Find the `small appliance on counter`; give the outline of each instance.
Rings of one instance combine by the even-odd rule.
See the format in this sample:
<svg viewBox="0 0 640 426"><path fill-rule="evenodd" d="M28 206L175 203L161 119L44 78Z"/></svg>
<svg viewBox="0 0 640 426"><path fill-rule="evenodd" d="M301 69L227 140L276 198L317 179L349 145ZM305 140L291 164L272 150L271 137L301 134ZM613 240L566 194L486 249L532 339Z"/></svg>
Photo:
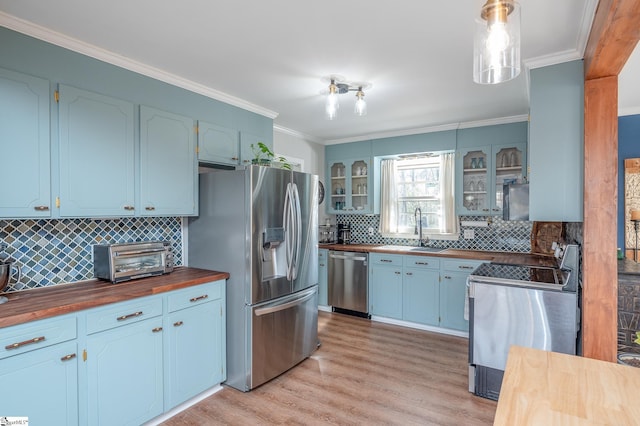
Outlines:
<svg viewBox="0 0 640 426"><path fill-rule="evenodd" d="M15 283L19 282L21 278L21 269L19 264L17 264L15 259L8 257L0 255L0 294L4 291L5 287L8 285L11 278L15 272ZM0 252L4 251L8 246L4 243L0 243ZM0 295L0 304L3 304L9 300L5 297Z"/></svg>
<svg viewBox="0 0 640 426"><path fill-rule="evenodd" d="M337 226L337 230L338 244L350 244L351 240L351 227L350 223L346 224L338 224Z"/></svg>
<svg viewBox="0 0 640 426"><path fill-rule="evenodd" d="M94 277L107 280L116 283L139 278L162 275L172 272L174 267L173 255L170 243L166 241L153 241L149 242L138 242L102 245L93 245Z"/></svg>
<svg viewBox="0 0 640 426"><path fill-rule="evenodd" d="M318 243L336 243L336 227L329 224L327 225L319 225L318 228L319 235L318 236Z"/></svg>

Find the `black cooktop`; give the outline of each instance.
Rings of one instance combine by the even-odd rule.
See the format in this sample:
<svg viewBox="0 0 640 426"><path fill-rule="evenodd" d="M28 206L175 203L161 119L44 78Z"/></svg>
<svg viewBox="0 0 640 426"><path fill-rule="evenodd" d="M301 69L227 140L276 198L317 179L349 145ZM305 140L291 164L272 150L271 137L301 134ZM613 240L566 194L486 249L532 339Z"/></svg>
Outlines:
<svg viewBox="0 0 640 426"><path fill-rule="evenodd" d="M567 283L567 273L557 268L517 265L494 263L483 263L471 273L470 279L483 282L492 281L508 284L540 285L557 287L558 290Z"/></svg>

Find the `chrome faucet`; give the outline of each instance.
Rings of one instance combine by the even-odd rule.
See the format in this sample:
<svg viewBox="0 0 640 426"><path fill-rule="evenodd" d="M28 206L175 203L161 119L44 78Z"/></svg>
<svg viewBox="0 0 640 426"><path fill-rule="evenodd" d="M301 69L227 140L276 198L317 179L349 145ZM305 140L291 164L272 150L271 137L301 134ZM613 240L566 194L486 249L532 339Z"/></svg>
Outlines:
<svg viewBox="0 0 640 426"><path fill-rule="evenodd" d="M422 230L422 212L420 207L417 207L414 212L414 223L415 221L414 235L419 235L418 240L418 245L421 247L425 247L427 242L423 241Z"/></svg>

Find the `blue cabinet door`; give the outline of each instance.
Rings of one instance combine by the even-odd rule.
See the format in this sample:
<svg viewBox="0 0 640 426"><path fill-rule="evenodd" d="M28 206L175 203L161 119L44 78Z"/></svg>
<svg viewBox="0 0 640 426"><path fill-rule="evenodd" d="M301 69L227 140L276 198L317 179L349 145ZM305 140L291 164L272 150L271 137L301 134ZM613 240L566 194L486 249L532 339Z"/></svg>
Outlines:
<svg viewBox="0 0 640 426"><path fill-rule="evenodd" d="M78 424L78 367L77 346L75 341L36 350L0 360L0 382L4 391L0 401L0 410L1 416L21 416L28 417L29 424L36 425L68 426Z"/></svg>
<svg viewBox="0 0 640 426"><path fill-rule="evenodd" d="M440 276L439 269L433 270L413 268L404 268L403 291L403 320L437 326L439 322L439 280Z"/></svg>
<svg viewBox="0 0 640 426"><path fill-rule="evenodd" d="M166 215L185 216L197 214L197 161L193 119L179 115L144 106L140 106L140 204L139 215L156 216Z"/></svg>
<svg viewBox="0 0 640 426"><path fill-rule="evenodd" d="M168 364L165 387L165 411L170 409L225 380L226 374L223 362L225 355L225 346L221 343L224 339L224 319L223 300L219 299L213 301L176 311L168 315L165 322L167 355L166 362Z"/></svg>
<svg viewBox="0 0 640 426"><path fill-rule="evenodd" d="M403 312L402 293L403 278L402 275L402 268L372 265L370 268L370 279L369 283L370 293L370 314L379 316L398 319L402 319Z"/></svg>
<svg viewBox="0 0 640 426"><path fill-rule="evenodd" d="M88 389L88 425L139 425L163 412L163 346L162 317L157 317L91 335L87 339L87 358L86 362Z"/></svg>
<svg viewBox="0 0 640 426"><path fill-rule="evenodd" d="M10 177L13 183L0 185L0 217L20 218L25 217L51 217L50 179L49 82L46 80L6 70L0 68L0 152L2 152L2 174L5 178Z"/></svg>
<svg viewBox="0 0 640 426"><path fill-rule="evenodd" d="M318 268L319 293L318 300L318 304L322 306L328 306L328 249L318 249L318 259L319 263Z"/></svg>
<svg viewBox="0 0 640 426"><path fill-rule="evenodd" d="M369 158L359 158L355 159L342 159L329 162L327 166L327 175L330 179L326 189L326 195L327 201L326 208L328 214L369 214L373 212L373 169L372 164Z"/></svg>
<svg viewBox="0 0 640 426"><path fill-rule="evenodd" d="M273 146L267 139L254 134L249 133L241 130L240 135L240 165L250 165L255 156L255 150L258 150L258 143L261 142L263 143L273 151Z"/></svg>
<svg viewBox="0 0 640 426"><path fill-rule="evenodd" d="M238 134L237 130L202 121L198 121L198 157L199 161L218 164L232 165L233 166L238 165L240 160Z"/></svg>
<svg viewBox="0 0 640 426"><path fill-rule="evenodd" d="M464 272L453 272L445 271L442 276L442 281L440 287L440 323L441 327L463 331L468 331L468 321L464 317L466 293L466 280L469 274Z"/></svg>
<svg viewBox="0 0 640 426"><path fill-rule="evenodd" d="M59 89L59 145L60 217L133 216L135 203L134 160L134 107L131 103L60 84Z"/></svg>

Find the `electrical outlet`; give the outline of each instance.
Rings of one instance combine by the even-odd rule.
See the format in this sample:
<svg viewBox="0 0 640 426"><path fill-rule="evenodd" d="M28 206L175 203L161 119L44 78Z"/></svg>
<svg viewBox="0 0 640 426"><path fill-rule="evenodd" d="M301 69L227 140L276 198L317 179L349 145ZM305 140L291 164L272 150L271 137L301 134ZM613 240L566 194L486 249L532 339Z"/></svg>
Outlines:
<svg viewBox="0 0 640 426"><path fill-rule="evenodd" d="M374 231L373 227L369 227L368 230L368 234L369 236L373 236L374 235Z"/></svg>
<svg viewBox="0 0 640 426"><path fill-rule="evenodd" d="M474 234L474 229L465 229L464 232L464 239L474 239L475 235Z"/></svg>

